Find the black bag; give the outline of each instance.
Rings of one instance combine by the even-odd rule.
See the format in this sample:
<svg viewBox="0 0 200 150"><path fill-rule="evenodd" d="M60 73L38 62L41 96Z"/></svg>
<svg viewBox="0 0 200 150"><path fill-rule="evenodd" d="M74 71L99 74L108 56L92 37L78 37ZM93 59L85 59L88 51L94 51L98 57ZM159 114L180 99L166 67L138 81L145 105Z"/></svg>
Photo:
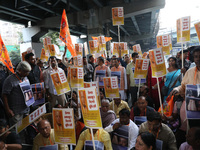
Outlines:
<svg viewBox="0 0 200 150"><path fill-rule="evenodd" d="M168 86L166 86L164 85L161 90L162 95L164 96L168 96L167 93L168 95L169 88L171 84L171 82L174 76L178 70L173 74L173 75Z"/></svg>

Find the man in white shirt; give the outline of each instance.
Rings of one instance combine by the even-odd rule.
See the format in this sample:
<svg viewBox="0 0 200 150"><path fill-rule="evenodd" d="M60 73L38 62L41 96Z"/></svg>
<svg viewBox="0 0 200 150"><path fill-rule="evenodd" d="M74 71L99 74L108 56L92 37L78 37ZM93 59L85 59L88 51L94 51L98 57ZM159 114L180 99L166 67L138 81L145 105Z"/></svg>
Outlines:
<svg viewBox="0 0 200 150"><path fill-rule="evenodd" d="M63 106L65 105L66 98L65 95L66 94L58 95L57 94L55 87L51 78L51 74L53 73L57 73L64 72L61 68L59 68L57 63L56 58L55 56L51 56L49 59L49 67L48 69L44 71L44 81L47 95L51 104L52 109L56 104L56 101L58 101L58 105L59 104Z"/></svg>
<svg viewBox="0 0 200 150"><path fill-rule="evenodd" d="M119 113L119 119L114 120L109 126L104 129L105 131L110 132L111 132L123 125L125 125L129 126L129 133L128 142L129 140L128 145L128 150L133 149L131 148L135 147L136 140L139 132L139 130L136 124L131 120L130 119L130 111L127 109L122 109Z"/></svg>

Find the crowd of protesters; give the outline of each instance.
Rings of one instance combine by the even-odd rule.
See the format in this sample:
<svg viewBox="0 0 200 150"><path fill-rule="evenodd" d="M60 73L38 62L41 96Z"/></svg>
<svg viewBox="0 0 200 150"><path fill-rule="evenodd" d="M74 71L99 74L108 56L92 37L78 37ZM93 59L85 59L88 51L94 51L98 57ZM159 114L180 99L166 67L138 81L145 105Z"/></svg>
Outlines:
<svg viewBox="0 0 200 150"><path fill-rule="evenodd" d="M186 114L186 109L185 92L187 84L200 84L200 45L183 51L183 55L179 52L174 56L169 57L167 61L168 65L166 76L159 78L159 84L151 74L151 64L149 67L146 79L146 83L138 84L134 78L133 68L135 68L136 59L140 57L136 52L122 56L119 50L119 58L114 55L110 58L105 58L101 56L95 59L93 55L88 55L83 58L84 82L98 81L96 72L103 69L106 73L105 77L110 77L112 71L116 71L121 72L119 93L121 97L112 99L106 98L103 86L99 88L101 105L100 111L102 122L102 129L93 129L94 140L97 140L103 143L105 150L109 150L116 149L112 147L111 133L124 125L128 127L128 142L126 143L128 150L134 149L137 150L155 150L157 145L157 140L162 141L162 150L200 150L200 120L187 119ZM15 74L12 74L0 63L0 90L1 94L0 107L0 150L8 149L9 150L28 149L39 150L40 146L52 145L55 144L52 122L52 108L74 108L75 115L76 135L77 145L71 149L82 150L86 141L91 139L91 132L84 124L84 120L81 114L80 104L78 100L79 96L76 90L71 89L71 93L57 95L50 74L56 72L65 71L66 77L70 74L68 68L73 66L73 57L69 60L65 58L65 52L61 61L54 56L50 56L47 64L35 57L33 53L28 53L25 57L25 61L20 62L15 68ZM13 129L5 131L19 122L31 112L38 108L33 106L27 107L19 83L28 80L32 84L44 82L45 90L45 101L48 102L47 107L47 113L36 121L31 124L22 132L18 136ZM162 100L163 106L167 103L169 98L173 97L174 104L171 116L167 116L157 111L160 107L158 92L158 87L162 88L164 85L169 89L165 95L162 95ZM147 120L138 127L134 119L138 116L146 116ZM59 150L70 149L59 143ZM182 68L182 58L184 63ZM125 143L121 142L122 147ZM197 107L200 107L199 102Z"/></svg>

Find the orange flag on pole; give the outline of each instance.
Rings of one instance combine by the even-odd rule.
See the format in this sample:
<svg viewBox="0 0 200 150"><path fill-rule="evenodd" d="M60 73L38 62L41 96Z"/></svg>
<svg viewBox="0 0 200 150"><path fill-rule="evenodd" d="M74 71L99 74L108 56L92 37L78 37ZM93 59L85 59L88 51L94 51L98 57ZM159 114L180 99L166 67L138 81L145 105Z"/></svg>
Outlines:
<svg viewBox="0 0 200 150"><path fill-rule="evenodd" d="M73 46L70 34L68 23L66 13L64 8L61 21L60 32L59 38L67 45L68 49L73 57L77 55L76 54L74 46Z"/></svg>
<svg viewBox="0 0 200 150"><path fill-rule="evenodd" d="M111 38L113 37L105 37L105 41L107 42L113 39ZM94 37L92 36L93 41L94 40L98 40L98 37Z"/></svg>
<svg viewBox="0 0 200 150"><path fill-rule="evenodd" d="M12 63L10 60L10 59L6 46L5 46L1 37L1 34L0 36L0 61L2 61L7 68L13 73L14 73L14 71Z"/></svg>

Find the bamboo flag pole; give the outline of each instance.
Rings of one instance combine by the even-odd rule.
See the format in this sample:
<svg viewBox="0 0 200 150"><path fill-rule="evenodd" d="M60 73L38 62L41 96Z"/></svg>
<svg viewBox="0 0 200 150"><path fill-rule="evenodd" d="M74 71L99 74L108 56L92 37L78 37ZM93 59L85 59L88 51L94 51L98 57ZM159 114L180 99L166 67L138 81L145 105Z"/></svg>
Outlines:
<svg viewBox="0 0 200 150"><path fill-rule="evenodd" d="M157 81L158 89L159 98L161 110L162 116L163 114L163 109L162 105L161 96L160 87L158 77L156 77Z"/></svg>
<svg viewBox="0 0 200 150"><path fill-rule="evenodd" d="M91 127L90 129L92 137L93 149L94 150L96 150L95 145L94 139L93 130Z"/></svg>
<svg viewBox="0 0 200 150"><path fill-rule="evenodd" d="M137 95L137 100L139 97L139 93L141 81L141 79L139 79L139 83Z"/></svg>

